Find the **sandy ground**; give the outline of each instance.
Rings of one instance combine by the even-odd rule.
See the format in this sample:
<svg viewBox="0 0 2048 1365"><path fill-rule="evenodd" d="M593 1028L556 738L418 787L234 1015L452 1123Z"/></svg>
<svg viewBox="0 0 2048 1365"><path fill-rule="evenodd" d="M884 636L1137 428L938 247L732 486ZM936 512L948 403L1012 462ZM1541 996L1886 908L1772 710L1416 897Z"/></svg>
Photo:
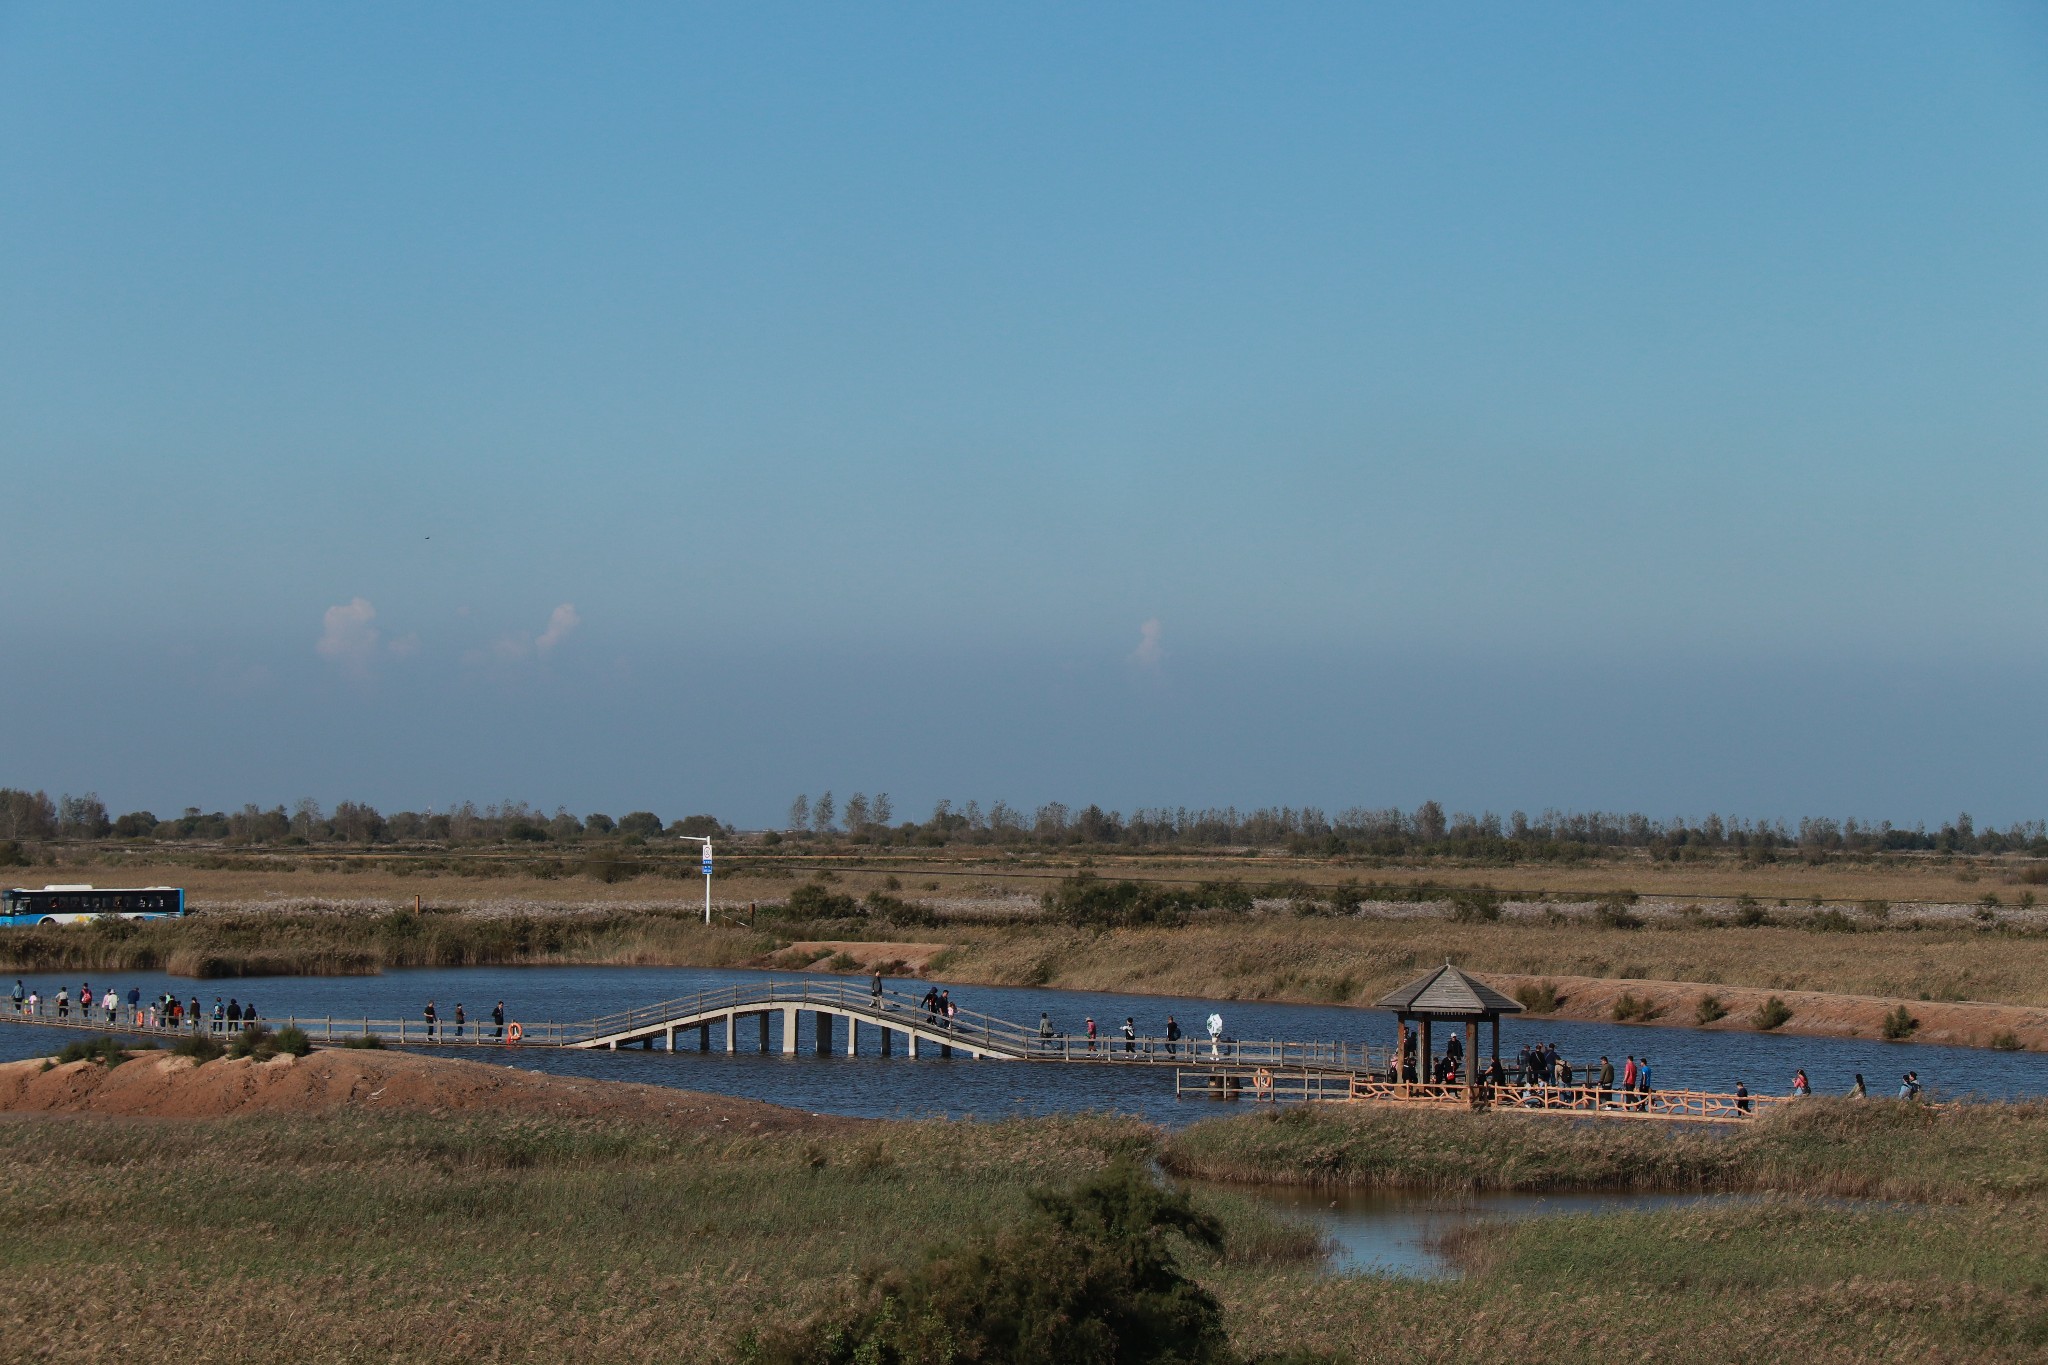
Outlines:
<svg viewBox="0 0 2048 1365"><path fill-rule="evenodd" d="M1901 1004L1921 1023L1910 1037L1911 1042L1985 1047L1994 1036L2009 1032L2028 1050L2048 1049L2048 1009L1980 1003L1953 1003L1652 980L1473 973L1510 996L1519 987L1549 984L1556 989L1561 1005L1551 1017L1614 1022L1613 1005L1625 993L1649 1002L1656 1012L1648 1024L1722 1031L1753 1030L1752 1015L1773 995L1782 1000L1792 1015L1776 1032L1800 1035L1881 1038L1884 1017ZM1704 1027L1696 1022L1696 1004L1708 993L1716 997L1728 1014Z"/></svg>
<svg viewBox="0 0 2048 1365"><path fill-rule="evenodd" d="M265 1062L220 1059L197 1066L192 1059L144 1051L111 1071L90 1060L45 1069L39 1058L0 1065L0 1113L205 1118L245 1114L321 1115L338 1113L407 1111L445 1115L473 1112L666 1121L689 1127L749 1131L844 1130L863 1121L816 1115L755 1101L655 1086L540 1074L506 1066L391 1051L320 1049L300 1059L285 1054Z"/></svg>

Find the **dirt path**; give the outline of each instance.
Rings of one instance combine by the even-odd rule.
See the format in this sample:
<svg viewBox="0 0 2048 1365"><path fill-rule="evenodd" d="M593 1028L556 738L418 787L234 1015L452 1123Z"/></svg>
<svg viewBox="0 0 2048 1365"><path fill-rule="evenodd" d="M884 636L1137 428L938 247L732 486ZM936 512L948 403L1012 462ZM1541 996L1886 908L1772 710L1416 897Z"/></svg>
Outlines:
<svg viewBox="0 0 2048 1365"><path fill-rule="evenodd" d="M340 1112L511 1113L537 1116L659 1120L697 1128L757 1131L846 1130L863 1121L816 1115L756 1101L656 1086L541 1074L506 1066L391 1051L320 1049L300 1059L285 1054L265 1062L220 1059L196 1066L192 1059L145 1051L111 1070L89 1060L44 1069L43 1059L0 1064L0 1113L82 1113L143 1117L208 1118L240 1114L320 1115Z"/></svg>
<svg viewBox="0 0 2048 1365"><path fill-rule="evenodd" d="M2048 1050L2048 1009L1964 1002L1940 1002L1652 980L1473 973L1511 996L1521 987L1553 986L1560 1002L1556 1018L1615 1022L1614 1004L1625 994L1647 1003L1653 1015L1633 1022L1721 1031L1753 1031L1755 1012L1773 995L1783 1001L1792 1016L1776 1032L1817 1036L1882 1038L1885 1017L1902 1004L1920 1023L1907 1041L1965 1046L1987 1046L2006 1033L2027 1050ZM1707 1025L1698 1023L1698 1003L1709 994L1718 1000L1727 1015Z"/></svg>

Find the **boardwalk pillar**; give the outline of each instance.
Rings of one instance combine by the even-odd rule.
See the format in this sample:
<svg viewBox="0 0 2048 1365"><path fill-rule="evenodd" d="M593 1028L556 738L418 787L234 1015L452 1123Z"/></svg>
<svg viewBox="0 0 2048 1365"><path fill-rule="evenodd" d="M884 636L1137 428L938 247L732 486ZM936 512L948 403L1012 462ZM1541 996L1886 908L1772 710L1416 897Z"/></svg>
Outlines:
<svg viewBox="0 0 2048 1365"><path fill-rule="evenodd" d="M708 1053L710 1049L710 1027L708 1023L701 1023L698 1028L699 1033L700 1053Z"/></svg>
<svg viewBox="0 0 2048 1365"><path fill-rule="evenodd" d="M846 1055L850 1057L857 1055L857 1023L854 1017L849 1014L846 1021L847 1028L846 1043Z"/></svg>
<svg viewBox="0 0 2048 1365"><path fill-rule="evenodd" d="M824 1011L813 1011L816 1053L820 1056L828 1056L831 1050L832 1016Z"/></svg>
<svg viewBox="0 0 2048 1365"><path fill-rule="evenodd" d="M916 1059L919 1055L919 1039L915 1031L906 1031L907 1051L907 1056L912 1059Z"/></svg>
<svg viewBox="0 0 2048 1365"><path fill-rule="evenodd" d="M671 1052L676 1051L676 1030L674 1025L670 1024L666 1030L666 1049Z"/></svg>
<svg viewBox="0 0 2048 1365"><path fill-rule="evenodd" d="M782 1008L783 1026L782 1051L783 1055L795 1055L797 1048L798 1020L799 1012L795 1006ZM766 1027L766 1018L764 1014L764 1036Z"/></svg>
<svg viewBox="0 0 2048 1365"><path fill-rule="evenodd" d="M894 1031L882 1024L879 1028L880 1036L880 1050L882 1056L887 1057L892 1055Z"/></svg>
<svg viewBox="0 0 2048 1365"><path fill-rule="evenodd" d="M729 1055L736 1053L736 1014L729 1013L725 1016L726 1050Z"/></svg>
<svg viewBox="0 0 2048 1365"><path fill-rule="evenodd" d="M762 1054L768 1053L770 1048L770 1015L768 1010L762 1010L757 1015L759 1027L759 1049Z"/></svg>

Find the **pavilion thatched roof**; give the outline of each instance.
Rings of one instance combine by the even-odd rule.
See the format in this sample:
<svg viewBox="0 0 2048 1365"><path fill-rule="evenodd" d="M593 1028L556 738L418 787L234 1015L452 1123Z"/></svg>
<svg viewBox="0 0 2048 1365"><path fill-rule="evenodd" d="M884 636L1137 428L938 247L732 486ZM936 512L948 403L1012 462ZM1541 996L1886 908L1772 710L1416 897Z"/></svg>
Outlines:
<svg viewBox="0 0 2048 1365"><path fill-rule="evenodd" d="M1457 967L1447 964L1389 993L1377 1002L1378 1007L1408 1014L1448 1017L1487 1016L1523 1012L1523 1005L1479 981Z"/></svg>

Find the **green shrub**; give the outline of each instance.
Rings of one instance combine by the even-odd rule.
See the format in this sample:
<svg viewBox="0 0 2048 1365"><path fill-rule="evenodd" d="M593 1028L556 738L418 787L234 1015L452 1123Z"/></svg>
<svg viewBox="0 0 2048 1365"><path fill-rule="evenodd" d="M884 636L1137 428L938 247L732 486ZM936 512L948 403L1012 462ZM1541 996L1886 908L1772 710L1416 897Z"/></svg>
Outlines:
<svg viewBox="0 0 2048 1365"><path fill-rule="evenodd" d="M341 1042L339 1046L344 1048L360 1050L383 1050L387 1046L382 1039L374 1035L364 1035L349 1038Z"/></svg>
<svg viewBox="0 0 2048 1365"><path fill-rule="evenodd" d="M1920 1021L1912 1015L1905 1005L1901 1004L1888 1013L1883 1020L1881 1031L1884 1038L1888 1041L1902 1041L1910 1037L1919 1027Z"/></svg>
<svg viewBox="0 0 2048 1365"><path fill-rule="evenodd" d="M1702 995L1696 1003L1695 1012L1696 1022L1702 1026L1711 1024L1725 1017L1728 1012L1723 1002L1715 995L1708 993Z"/></svg>
<svg viewBox="0 0 2048 1365"><path fill-rule="evenodd" d="M251 1058L265 1060L274 1055L277 1050L275 1038L269 1030L258 1024L244 1026L230 1041L225 1053L230 1059Z"/></svg>
<svg viewBox="0 0 2048 1365"><path fill-rule="evenodd" d="M1451 920L1460 923L1497 923L1501 917L1501 896L1496 892L1483 889L1460 890L1452 896Z"/></svg>
<svg viewBox="0 0 2048 1365"><path fill-rule="evenodd" d="M1214 1248L1222 1241L1218 1223L1192 1207L1185 1194L1164 1189L1128 1159L1067 1195L1039 1194L1034 1213L1016 1226L991 1230L961 1246L932 1251L919 1268L876 1276L850 1309L804 1328L750 1332L738 1343L740 1359L763 1365L906 1365L910 1362L1072 1362L1082 1365L1235 1365L1216 1298L1180 1271L1168 1233Z"/></svg>
<svg viewBox="0 0 2048 1365"><path fill-rule="evenodd" d="M1056 889L1046 892L1041 900L1050 917L1076 927L1108 928L1157 925L1170 927L1182 924L1192 910L1202 908L1249 909L1250 893L1233 883L1210 883L1194 891L1126 880L1107 882L1086 871L1060 881Z"/></svg>
<svg viewBox="0 0 2048 1365"><path fill-rule="evenodd" d="M1882 899L1866 899L1859 903L1859 909L1870 918L1880 922L1888 921L1892 907L1889 901Z"/></svg>
<svg viewBox="0 0 2048 1365"><path fill-rule="evenodd" d="M312 1041L305 1031L295 1026L289 1026L276 1032L275 1041L276 1051L298 1057L307 1056L312 1049Z"/></svg>
<svg viewBox="0 0 2048 1365"><path fill-rule="evenodd" d="M886 891L870 891L862 903L867 916L901 927L929 927L938 923L938 917L929 907L907 901ZM889 882L900 888L899 880L891 876ZM799 887L798 891L822 889ZM846 896L837 899L852 903ZM792 903L797 898L792 894Z"/></svg>
<svg viewBox="0 0 2048 1365"><path fill-rule="evenodd" d="M67 1064L80 1061L93 1061L110 1070L128 1060L122 1045L112 1037L103 1035L87 1040L78 1040L67 1044L54 1059L56 1064Z"/></svg>
<svg viewBox="0 0 2048 1365"><path fill-rule="evenodd" d="M1539 983L1525 983L1514 988L1514 997L1529 1013L1540 1015L1554 1014L1562 1003L1562 998L1558 995L1554 983L1546 981Z"/></svg>
<svg viewBox="0 0 2048 1365"><path fill-rule="evenodd" d="M827 919L856 918L862 913L860 905L852 896L829 891L826 887L815 882L806 882L792 889L785 904L785 914L792 918L809 919Z"/></svg>
<svg viewBox="0 0 2048 1365"><path fill-rule="evenodd" d="M1655 1018L1661 1011L1649 1000L1637 997L1632 992L1624 992L1612 1004L1612 1017L1617 1021L1647 1021Z"/></svg>
<svg viewBox="0 0 2048 1365"><path fill-rule="evenodd" d="M1735 903L1734 923L1742 927L1759 927L1769 924L1770 918L1763 906L1752 896L1746 894L1738 897Z"/></svg>
<svg viewBox="0 0 2048 1365"><path fill-rule="evenodd" d="M1805 927L1816 932L1856 932L1858 927L1854 921L1839 908L1829 908L1807 916L1805 922Z"/></svg>
<svg viewBox="0 0 2048 1365"><path fill-rule="evenodd" d="M1752 1017L1753 1026L1759 1031L1774 1031L1792 1018L1792 1011L1780 997L1773 995L1757 1008Z"/></svg>
<svg viewBox="0 0 2048 1365"><path fill-rule="evenodd" d="M1634 899L1634 893L1621 893L1601 899L1595 908L1595 919L1602 927L1618 929L1634 929L1643 926L1644 920L1628 908Z"/></svg>
<svg viewBox="0 0 2048 1365"><path fill-rule="evenodd" d="M2004 1051L2018 1051L2023 1050L2024 1045L2014 1032L2007 1030L1994 1035L1989 1039L1989 1045L1992 1049Z"/></svg>
<svg viewBox="0 0 2048 1365"><path fill-rule="evenodd" d="M225 1051L224 1046L211 1036L203 1033L193 1033L181 1039L171 1050L173 1055L189 1057L202 1064L221 1057Z"/></svg>

